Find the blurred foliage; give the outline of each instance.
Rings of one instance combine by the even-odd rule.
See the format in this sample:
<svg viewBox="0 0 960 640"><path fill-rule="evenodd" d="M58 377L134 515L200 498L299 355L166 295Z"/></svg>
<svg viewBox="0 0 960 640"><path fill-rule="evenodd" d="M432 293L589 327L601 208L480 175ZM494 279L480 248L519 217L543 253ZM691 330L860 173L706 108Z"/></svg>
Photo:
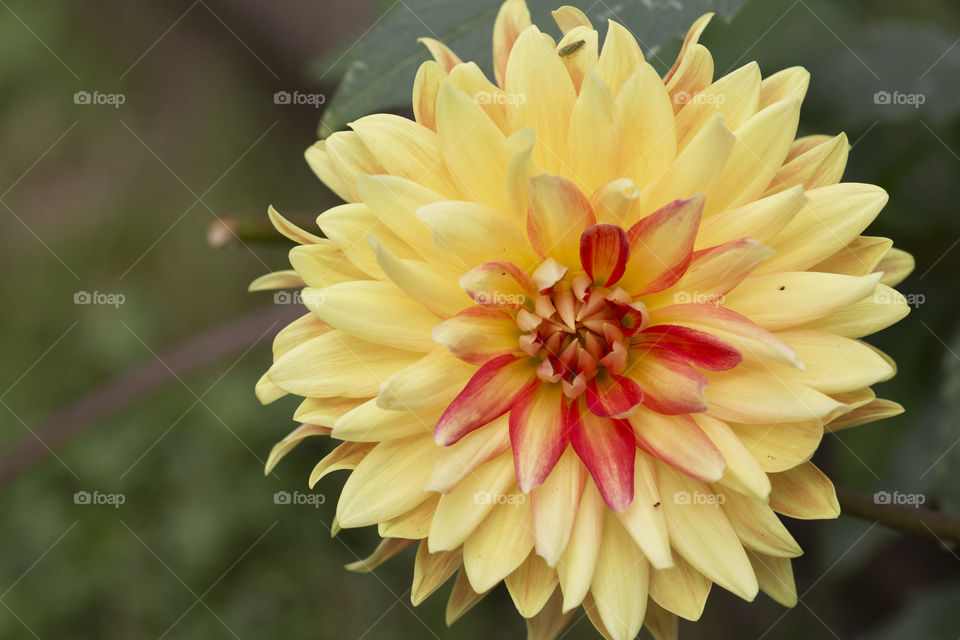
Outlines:
<svg viewBox="0 0 960 640"><path fill-rule="evenodd" d="M8 451L63 406L186 338L270 302L269 294L247 295L244 285L256 275L285 264L285 252L276 248L209 250L203 235L214 214L259 216L272 201L281 212L316 213L336 203L300 160L316 126L316 110L272 104L277 81L213 14L189 3L85 3L19 1L0 9L0 96L5 104L0 161L3 219L0 247L5 257L2 378L2 445ZM276 490L304 491L310 468L333 443L306 441L265 480L261 464L273 443L292 429L293 399L260 408L251 389L270 359L267 335L251 350L211 364L94 427L56 453L72 472L51 456L5 487L0 500L3 511L0 637L89 638L387 638L521 638L523 626L501 587L450 631L443 624L445 588L413 613L407 597L413 556L409 551L371 575L350 574L340 567L373 550L375 531L345 531L331 541L329 531L342 474L324 480L316 489L328 498L319 508L273 504ZM924 300L904 322L868 340L896 357L901 373L877 390L908 407L904 416L827 437L817 459L839 483L869 491L925 492L927 505L959 512L956 475L958 431L956 282L960 267L958 83L960 8L948 0L884 1L752 0L728 26L716 20L703 39L715 55L718 75L756 58L765 74L790 65L805 65L814 74L801 124L802 133L847 131L853 147L846 179L880 184L891 193L890 204L868 233L892 237L917 257L917 272L899 288ZM788 522L806 551L795 567L803 604L787 612L762 595L751 605L715 588L701 623L680 625L683 638L955 638L960 559L930 541L907 538L843 517L835 522ZM73 104L77 90L125 93L121 109ZM79 290L123 293L127 302L118 308L72 304ZM919 109L874 103L876 91L925 94ZM73 504L76 491L124 494L121 507ZM240 39L238 1L209 2ZM452 43L463 59L489 56L489 30L479 29L476 50ZM285 45L283 32L253 49L268 65ZM650 54L654 65L666 69L679 46L677 40ZM277 69L284 89L318 90L296 84L300 69ZM596 637L587 621L577 618L569 639ZM318 51L319 58L336 60L346 51ZM644 2L610 4L619 13ZM397 103L407 102L410 86L397 91ZM683 7L681 3L650 1L654 7ZM376 44L394 58L398 49Z"/></svg>

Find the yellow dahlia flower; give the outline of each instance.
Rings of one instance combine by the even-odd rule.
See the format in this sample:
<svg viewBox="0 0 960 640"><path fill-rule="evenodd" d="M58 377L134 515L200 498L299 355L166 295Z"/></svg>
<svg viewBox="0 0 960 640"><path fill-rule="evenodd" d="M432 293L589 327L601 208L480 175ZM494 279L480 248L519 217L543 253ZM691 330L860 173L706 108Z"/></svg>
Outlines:
<svg viewBox="0 0 960 640"><path fill-rule="evenodd" d="M318 216L324 238L295 227L271 210L277 229L300 244L289 253L293 270L263 276L253 288L300 287L309 313L280 332L274 344L275 362L256 387L264 403L291 393L305 398L294 416L302 425L274 448L267 469L306 436L322 434L344 441L315 467L309 484L338 469L352 470L339 498L335 528L376 525L383 540L372 556L349 567L366 571L417 542L412 599L417 605L456 573L446 617L451 624L503 580L533 638L554 638L580 605L605 638L632 639L645 624L657 638L676 638L678 617L697 620L713 583L751 601L760 589L788 607L797 601L789 560L802 552L778 517L833 518L840 511L831 482L809 461L823 434L901 412L896 403L875 398L869 386L894 374L891 360L857 339L900 320L909 307L890 287L908 274L913 260L886 239L860 235L887 201L885 191L872 185L839 183L849 150L845 135L795 137L808 72L794 67L763 79L754 62L714 81L712 55L697 41L711 16L694 24L672 69L661 79L626 28L612 21L601 49L595 29L580 10L565 6L553 13L564 35L558 43L531 24L524 0L507 0L498 14L493 38L496 85L437 41L424 41L436 59L421 66L413 88L414 120L383 113L362 118L307 150L306 159L320 178L347 202Z"/></svg>

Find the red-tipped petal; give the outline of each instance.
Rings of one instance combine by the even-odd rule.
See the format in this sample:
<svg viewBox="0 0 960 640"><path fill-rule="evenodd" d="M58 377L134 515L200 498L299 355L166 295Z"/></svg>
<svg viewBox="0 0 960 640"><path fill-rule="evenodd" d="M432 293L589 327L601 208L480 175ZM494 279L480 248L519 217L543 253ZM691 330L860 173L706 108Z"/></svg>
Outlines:
<svg viewBox="0 0 960 640"><path fill-rule="evenodd" d="M721 478L725 465L725 461L721 453L692 417L686 415L668 416L641 408L628 418L641 448L671 466L694 478L706 482L715 482Z"/></svg>
<svg viewBox="0 0 960 640"><path fill-rule="evenodd" d="M649 327L637 336L642 342L649 342L677 353L686 358L691 364L708 370L719 371L730 369L738 365L742 360L742 356L736 348L708 333L687 327L663 324Z"/></svg>
<svg viewBox="0 0 960 640"><path fill-rule="evenodd" d="M504 308L519 309L532 304L536 293L535 285L525 271L515 264L507 261L491 261L479 265L462 276L459 281L461 288L478 304L495 309Z"/></svg>
<svg viewBox="0 0 960 640"><path fill-rule="evenodd" d="M497 309L473 305L435 327L433 331L433 339L446 346L458 358L472 364L481 365L494 357L517 352L521 333L516 321L506 313Z"/></svg>
<svg viewBox="0 0 960 640"><path fill-rule="evenodd" d="M579 401L569 412L572 422L570 430L570 441L575 451L588 469L601 495L608 506L615 512L623 512L633 500L634 478L634 463L636 448L635 437L628 423L623 420L598 417L584 407Z"/></svg>
<svg viewBox="0 0 960 640"><path fill-rule="evenodd" d="M509 417L510 435L514 458L517 481L520 490L525 493L542 483L556 464L568 443L566 408L560 385L541 383L530 388L515 401Z"/></svg>
<svg viewBox="0 0 960 640"><path fill-rule="evenodd" d="M643 398L643 392L637 383L627 377L612 374L604 370L591 380L587 387L586 394L586 402L590 411L599 417L625 418L632 410L640 404Z"/></svg>
<svg viewBox="0 0 960 640"><path fill-rule="evenodd" d="M436 443L446 446L455 443L466 434L487 424L510 410L517 398L537 382L534 363L528 358L518 358L512 355L503 355L490 360L477 371L443 413L436 425L434 432Z"/></svg>
<svg viewBox="0 0 960 640"><path fill-rule="evenodd" d="M704 204L704 197L698 194L690 198L674 201L636 223L627 233L630 247L630 254L625 274L619 285L635 296L657 292L673 285L682 277L690 262Z"/></svg>
<svg viewBox="0 0 960 640"><path fill-rule="evenodd" d="M610 224L598 224L590 227L584 231L580 238L580 258L582 266L595 283L601 286L610 286L619 281L623 274L629 257L630 248L626 233L621 227Z"/></svg>
<svg viewBox="0 0 960 640"><path fill-rule="evenodd" d="M561 265L568 266L575 264L578 258L580 237L584 230L596 222L593 210L588 200L574 183L563 177L547 174L541 174L530 179L527 224L527 233L532 246L537 253L543 257L554 256Z"/></svg>
<svg viewBox="0 0 960 640"><path fill-rule="evenodd" d="M703 390L706 385L706 379L688 363L684 357L670 350L658 347L647 347L631 351L631 364L623 374L638 383L644 394L642 404L649 409L667 415L691 413L705 411L707 405Z"/></svg>

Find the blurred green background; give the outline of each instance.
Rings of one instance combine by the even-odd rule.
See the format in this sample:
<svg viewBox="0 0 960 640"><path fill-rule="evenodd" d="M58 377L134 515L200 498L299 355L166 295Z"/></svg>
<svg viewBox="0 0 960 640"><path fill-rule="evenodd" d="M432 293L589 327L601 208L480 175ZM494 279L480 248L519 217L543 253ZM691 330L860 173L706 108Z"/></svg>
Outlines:
<svg viewBox="0 0 960 640"><path fill-rule="evenodd" d="M0 415L1 425L0 638L523 638L523 626L502 586L450 630L442 624L446 588L414 612L407 599L413 553L405 553L372 575L348 574L341 566L369 553L376 542L372 530L328 535L341 475L323 480L316 490L330 499L318 507L273 504L275 491L305 491L309 471L331 442L304 443L267 479L261 471L270 446L292 428L293 399L261 408L251 389L268 362L271 335L298 310L245 290L250 279L286 264L283 244L210 248L207 228L221 219L261 220L268 204L307 220L336 201L301 161L321 114L311 105L274 104L276 91L332 95L355 42L394 1L298 0L267 4L250 0L37 2L2 0L0 4L0 140L0 249L4 257ZM801 123L802 133L846 131L854 146L845 179L878 183L891 193L890 205L868 232L893 238L917 257L917 271L899 288L918 304L907 320L869 340L897 358L901 373L877 391L906 405L907 415L826 438L816 460L841 485L868 491L921 492L929 505L960 516L960 429L960 321L956 318L960 246L960 6L949 0L886 1L751 0L730 24L713 23L702 40L713 51L719 75L756 58L765 74L795 64L814 74ZM680 625L684 638L957 638L960 634L960 558L955 550L843 516L837 522L787 523L807 552L794 566L803 603L788 612L762 595L751 605L715 588L701 623ZM877 104L876 91L924 95L922 106ZM566 638L595 638L589 623L578 615ZM663 70L679 48L676 42L648 57ZM75 304L81 291L109 300L123 304ZM105 500L124 504L76 504L77 491ZM123 104L76 104L74 94L85 90L96 100Z"/></svg>

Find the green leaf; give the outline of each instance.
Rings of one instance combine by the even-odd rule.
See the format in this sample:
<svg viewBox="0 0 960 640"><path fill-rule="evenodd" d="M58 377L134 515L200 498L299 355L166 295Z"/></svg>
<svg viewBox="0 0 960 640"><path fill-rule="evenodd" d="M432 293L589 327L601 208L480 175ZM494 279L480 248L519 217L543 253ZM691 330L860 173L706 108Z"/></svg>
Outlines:
<svg viewBox="0 0 960 640"><path fill-rule="evenodd" d="M348 63L340 86L328 105L321 122L321 136L341 129L351 120L371 113L408 106L416 71L429 56L424 46L416 41L418 37L430 37L442 41L464 61L475 61L492 79L492 30L502 0L472 0L468 3L449 0L398 0L374 27L360 37L348 54ZM608 18L619 22L631 30L648 58L662 68L670 66L655 56L662 46L683 34L702 13L713 11L728 20L747 0L691 0L681 3L675 0L634 0L609 4L584 0L527 0L533 22L546 32L560 36L549 12L564 4L579 6L599 30L604 31Z"/></svg>

